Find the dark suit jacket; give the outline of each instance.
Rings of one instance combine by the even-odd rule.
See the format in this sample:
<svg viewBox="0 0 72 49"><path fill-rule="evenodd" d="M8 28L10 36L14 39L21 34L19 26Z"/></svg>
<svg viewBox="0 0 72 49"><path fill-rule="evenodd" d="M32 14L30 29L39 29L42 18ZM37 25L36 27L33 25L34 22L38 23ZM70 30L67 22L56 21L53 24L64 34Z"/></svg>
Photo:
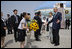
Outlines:
<svg viewBox="0 0 72 49"><path fill-rule="evenodd" d="M1 37L6 35L6 33L4 27L6 27L3 21L2 19L0 23L1 23Z"/></svg>
<svg viewBox="0 0 72 49"><path fill-rule="evenodd" d="M16 20L16 18L13 14L11 17L11 20L12 26L15 26L16 22L15 24ZM17 15L18 19L18 26L19 24L20 20L19 17L20 19L19 15Z"/></svg>
<svg viewBox="0 0 72 49"><path fill-rule="evenodd" d="M11 18L8 18L8 20L6 20L6 24L7 28L11 29L12 25L11 22Z"/></svg>
<svg viewBox="0 0 72 49"><path fill-rule="evenodd" d="M42 23L42 21L40 17L39 16L35 16L34 19L38 21L37 22L39 26L40 30L41 29Z"/></svg>
<svg viewBox="0 0 72 49"><path fill-rule="evenodd" d="M49 22L48 23L54 22L53 23L52 28L55 29L60 29L61 26L62 14L59 12L58 11L56 15L53 15L56 17L52 17L54 18ZM60 23L56 23L58 19L59 21L60 19Z"/></svg>

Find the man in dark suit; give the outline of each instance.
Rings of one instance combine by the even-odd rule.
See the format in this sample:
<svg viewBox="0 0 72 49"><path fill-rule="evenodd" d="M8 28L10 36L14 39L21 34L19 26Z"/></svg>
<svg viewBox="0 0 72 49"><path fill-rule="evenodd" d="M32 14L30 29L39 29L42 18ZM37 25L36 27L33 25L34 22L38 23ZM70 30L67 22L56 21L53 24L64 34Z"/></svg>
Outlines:
<svg viewBox="0 0 72 49"><path fill-rule="evenodd" d="M14 34L15 40L17 43L17 36L18 32L17 34L18 29L19 21L20 23L19 16L18 14L17 16L17 12L19 12L15 9L14 11L13 9L14 15L11 16L11 20L13 29L14 29Z"/></svg>
<svg viewBox="0 0 72 49"><path fill-rule="evenodd" d="M70 20L67 18L65 22L66 26L66 30L68 28L69 29L70 24Z"/></svg>
<svg viewBox="0 0 72 49"><path fill-rule="evenodd" d="M8 19L6 21L6 25L8 29L8 34L12 34L12 29L11 18L9 14L7 14Z"/></svg>
<svg viewBox="0 0 72 49"><path fill-rule="evenodd" d="M51 44L56 44L53 46L58 46L60 44L59 41L59 30L61 26L62 15L59 11L58 13L58 10L55 6L54 11L55 13L52 20L48 22L48 24L52 22L53 22L52 29L53 27L53 32L52 30L53 36L53 43Z"/></svg>
<svg viewBox="0 0 72 49"><path fill-rule="evenodd" d="M35 30L35 35L36 41L41 41L39 38L40 34L41 36L40 30L41 32L42 23L41 16L41 12L39 11L40 12L36 12L35 15L34 19L37 20L38 26L39 24L39 28L36 32Z"/></svg>

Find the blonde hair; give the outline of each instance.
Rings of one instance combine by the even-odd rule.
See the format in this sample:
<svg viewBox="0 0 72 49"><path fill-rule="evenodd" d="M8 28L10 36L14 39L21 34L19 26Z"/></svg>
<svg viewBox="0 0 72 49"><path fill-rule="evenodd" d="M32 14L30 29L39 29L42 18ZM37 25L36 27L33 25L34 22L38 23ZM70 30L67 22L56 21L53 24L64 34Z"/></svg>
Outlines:
<svg viewBox="0 0 72 49"><path fill-rule="evenodd" d="M56 7L53 8L58 10L58 8Z"/></svg>
<svg viewBox="0 0 72 49"><path fill-rule="evenodd" d="M49 14L53 15L52 11L51 13L50 11Z"/></svg>

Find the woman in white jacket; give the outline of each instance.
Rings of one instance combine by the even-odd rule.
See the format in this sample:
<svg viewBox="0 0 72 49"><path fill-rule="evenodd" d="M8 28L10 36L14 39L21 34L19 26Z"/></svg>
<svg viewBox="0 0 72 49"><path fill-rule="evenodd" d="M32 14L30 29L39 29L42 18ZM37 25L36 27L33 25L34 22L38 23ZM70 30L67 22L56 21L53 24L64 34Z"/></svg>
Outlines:
<svg viewBox="0 0 72 49"><path fill-rule="evenodd" d="M53 43L53 39L52 28L52 23L50 23L49 26L49 34L50 42ZM53 16L52 12L49 12L49 20L50 22L53 18L53 17L52 14Z"/></svg>

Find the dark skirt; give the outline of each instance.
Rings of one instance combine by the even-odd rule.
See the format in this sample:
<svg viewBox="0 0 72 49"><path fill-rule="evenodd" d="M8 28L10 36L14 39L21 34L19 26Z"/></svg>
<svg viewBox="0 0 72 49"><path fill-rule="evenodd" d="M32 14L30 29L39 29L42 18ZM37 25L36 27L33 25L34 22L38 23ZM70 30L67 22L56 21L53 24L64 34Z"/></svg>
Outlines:
<svg viewBox="0 0 72 49"><path fill-rule="evenodd" d="M6 35L6 31L3 29L1 29L1 37L5 37Z"/></svg>
<svg viewBox="0 0 72 49"><path fill-rule="evenodd" d="M25 41L26 31L27 30L22 30L18 29L18 37L17 41L21 42Z"/></svg>

